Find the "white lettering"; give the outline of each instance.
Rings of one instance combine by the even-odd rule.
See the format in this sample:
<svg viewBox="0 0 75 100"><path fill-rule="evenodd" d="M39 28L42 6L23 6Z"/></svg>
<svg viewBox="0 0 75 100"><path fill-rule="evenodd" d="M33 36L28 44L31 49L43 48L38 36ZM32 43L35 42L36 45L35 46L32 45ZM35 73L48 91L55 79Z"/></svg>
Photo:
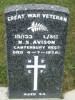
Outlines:
<svg viewBox="0 0 75 100"><path fill-rule="evenodd" d="M20 14L18 15L10 16L6 19L8 19L8 21L18 20L19 19L23 19L25 15L26 14Z"/></svg>

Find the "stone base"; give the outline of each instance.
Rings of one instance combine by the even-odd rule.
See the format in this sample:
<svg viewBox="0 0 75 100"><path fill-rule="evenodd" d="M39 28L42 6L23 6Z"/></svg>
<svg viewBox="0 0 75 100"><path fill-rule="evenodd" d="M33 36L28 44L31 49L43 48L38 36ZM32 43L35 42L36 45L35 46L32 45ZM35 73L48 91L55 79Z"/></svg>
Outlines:
<svg viewBox="0 0 75 100"><path fill-rule="evenodd" d="M75 100L75 90L73 90L64 94L64 99L52 98L39 99L9 99L8 96L8 88L6 87L0 87L0 100Z"/></svg>

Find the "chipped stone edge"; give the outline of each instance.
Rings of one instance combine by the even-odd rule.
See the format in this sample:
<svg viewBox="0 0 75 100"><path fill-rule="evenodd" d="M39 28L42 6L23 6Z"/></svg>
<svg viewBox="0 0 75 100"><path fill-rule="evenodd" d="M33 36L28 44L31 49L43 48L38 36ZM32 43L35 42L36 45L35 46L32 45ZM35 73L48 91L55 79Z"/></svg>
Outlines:
<svg viewBox="0 0 75 100"><path fill-rule="evenodd" d="M21 5L14 5L9 7L5 9L5 13L7 13L20 10L36 10L34 9L38 10L42 10L40 9L45 10L50 10L54 11L63 12L69 14L69 12L68 8L67 8L60 6L55 5L43 4L23 4Z"/></svg>

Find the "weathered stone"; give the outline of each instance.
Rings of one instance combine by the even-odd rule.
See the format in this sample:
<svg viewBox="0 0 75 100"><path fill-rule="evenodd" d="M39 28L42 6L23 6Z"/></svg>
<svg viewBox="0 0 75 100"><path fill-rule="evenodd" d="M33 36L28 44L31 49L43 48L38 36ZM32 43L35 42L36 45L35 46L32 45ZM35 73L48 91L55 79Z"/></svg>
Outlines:
<svg viewBox="0 0 75 100"><path fill-rule="evenodd" d="M28 4L26 5L18 5L12 6L6 9L5 10L5 14L6 32L7 52L8 79L9 87L9 98L49 98L54 97L56 98L61 96L62 88L62 82L64 67L65 50L66 44L67 29L69 17L69 13L68 9L63 7L50 5L40 4Z"/></svg>

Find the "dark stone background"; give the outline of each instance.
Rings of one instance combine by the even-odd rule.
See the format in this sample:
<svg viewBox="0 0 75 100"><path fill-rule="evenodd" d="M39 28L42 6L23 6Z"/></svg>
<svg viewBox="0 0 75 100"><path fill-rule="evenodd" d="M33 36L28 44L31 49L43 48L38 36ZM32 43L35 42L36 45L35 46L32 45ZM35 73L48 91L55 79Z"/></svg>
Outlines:
<svg viewBox="0 0 75 100"><path fill-rule="evenodd" d="M31 74L29 74L27 72L26 66L27 62L27 61L30 57L32 60L32 64L34 63L34 59L33 57L38 54L31 55L33 54L31 54L29 55L25 53L26 50L24 50L24 53L23 55L13 55L12 52L13 45L17 43L13 37L14 34L22 34L20 33L29 34L33 34L35 40L36 39L42 39L42 34L49 34L49 33L53 34L57 34L59 35L59 39L58 40L54 40L56 41L56 45L60 45L62 47L61 50L61 54L59 55L48 55L44 54L38 55L39 57L39 64L41 64L40 60L41 58L45 58L46 62L46 69L44 69L45 73L40 74L40 70L39 73L38 84L38 89L39 90L35 91L37 95L35 96L30 96L29 98L37 98L43 97L41 98L50 97L59 97L61 96L62 86L62 81L64 66L65 48L66 44L67 28L68 22L66 23L62 21L55 20L48 18L50 19L34 18L29 18L31 19L26 18L22 20L20 20L8 22L6 18L8 17L6 16L14 15L16 14L16 11L12 11L12 12L5 13L6 30L7 48L7 55L8 73L9 91L9 97L12 98L28 98L28 95L27 97L22 94L27 93L35 92L33 90L33 71L33 69ZM68 17L68 14L64 12L55 11L49 10L30 10L24 11L26 10L19 10L21 11L17 11L18 14L26 13L24 14L33 13L46 13L53 14L57 15L64 16ZM48 32L41 32L41 31L33 33L29 30L28 32L27 28L32 24L30 23L34 21L39 23L43 23L48 29ZM44 91L46 94L46 96L39 96L38 94L39 92L43 93Z"/></svg>

